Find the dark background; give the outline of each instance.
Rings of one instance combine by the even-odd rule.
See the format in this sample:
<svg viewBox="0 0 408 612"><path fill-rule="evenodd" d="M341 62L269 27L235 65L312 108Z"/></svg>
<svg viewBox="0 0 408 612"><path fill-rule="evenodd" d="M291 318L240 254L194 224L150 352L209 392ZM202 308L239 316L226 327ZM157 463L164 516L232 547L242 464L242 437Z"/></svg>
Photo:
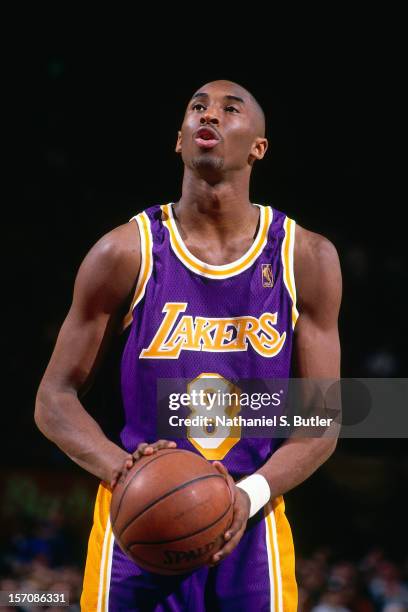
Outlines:
<svg viewBox="0 0 408 612"><path fill-rule="evenodd" d="M109 40L102 50L73 51L58 43L25 46L10 57L12 104L9 125L13 134L8 157L12 162L3 236L8 263L2 267L7 296L3 303L4 374L1 458L3 483L11 506L3 515L3 540L14 512L27 513L22 500L34 481L33 504L45 494L67 502L69 487L79 486L80 525L70 525L82 532L75 553L80 561L85 549L92 502L97 483L74 465L35 429L33 415L35 393L70 302L74 278L82 258L100 236L147 206L176 200L180 195L183 164L174 151L177 131L190 95L208 80L223 78L237 81L253 93L265 110L270 147L265 159L254 168L251 200L280 208L306 228L326 235L338 247L344 278L344 295L340 321L343 376L368 377L406 376L407 319L405 312L407 273L399 135L400 79L392 51L385 57L380 46L357 40L355 48L345 38L329 57L324 46L311 55L301 46L294 51L288 42L276 51L253 49L237 56L232 43L218 44L212 54L206 45L163 44L154 60L148 46L122 52ZM299 550L306 553L319 545L329 545L338 556L360 557L372 546L379 545L400 561L406 551L400 540L407 509L402 492L407 483L408 464L405 440L340 440L336 454L308 481L287 496L287 506ZM115 364L121 348L119 340L86 404L108 432L121 425L120 403L113 385L103 386L107 373L115 379ZM13 492L12 484L21 479L22 489Z"/></svg>

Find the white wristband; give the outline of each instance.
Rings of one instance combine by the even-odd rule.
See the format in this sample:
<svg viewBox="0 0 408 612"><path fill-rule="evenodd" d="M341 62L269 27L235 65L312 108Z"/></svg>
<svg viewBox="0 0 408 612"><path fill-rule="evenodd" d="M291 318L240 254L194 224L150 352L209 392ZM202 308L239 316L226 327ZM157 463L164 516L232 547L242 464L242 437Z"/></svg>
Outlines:
<svg viewBox="0 0 408 612"><path fill-rule="evenodd" d="M250 500L250 509L249 518L255 515L261 508L267 504L271 497L271 493L269 485L266 479L260 474L254 474L245 478L235 485L245 491L248 495Z"/></svg>

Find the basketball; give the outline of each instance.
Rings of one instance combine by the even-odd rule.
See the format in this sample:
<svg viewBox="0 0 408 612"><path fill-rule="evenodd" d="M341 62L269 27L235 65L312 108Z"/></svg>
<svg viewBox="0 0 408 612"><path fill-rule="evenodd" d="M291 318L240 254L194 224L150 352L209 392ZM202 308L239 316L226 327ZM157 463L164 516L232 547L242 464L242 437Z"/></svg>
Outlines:
<svg viewBox="0 0 408 612"><path fill-rule="evenodd" d="M224 543L223 535L231 524L233 512L232 494L224 476L219 473L213 465L199 455L189 451L178 449L164 449L138 460L129 471L124 482L117 484L113 491L110 511L113 534L123 551L140 567L155 573L173 575L189 572L207 563Z"/></svg>

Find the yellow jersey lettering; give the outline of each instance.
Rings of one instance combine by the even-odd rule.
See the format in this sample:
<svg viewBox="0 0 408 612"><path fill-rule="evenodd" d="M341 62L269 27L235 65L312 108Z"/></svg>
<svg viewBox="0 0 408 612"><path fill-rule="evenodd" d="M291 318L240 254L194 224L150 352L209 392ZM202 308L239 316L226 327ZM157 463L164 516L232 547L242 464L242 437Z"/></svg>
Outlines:
<svg viewBox="0 0 408 612"><path fill-rule="evenodd" d="M196 350L213 350L213 339L211 335L210 336L210 331L214 331L214 327L212 323L213 320L201 317L196 317L194 320L194 325L195 329L194 334L194 345L196 348Z"/></svg>
<svg viewBox="0 0 408 612"><path fill-rule="evenodd" d="M182 315L189 304L181 303L166 303L162 311L165 315L161 324L149 346L141 351L140 358L177 359L182 350L217 352L246 351L249 344L256 352L265 357L272 357L278 354L284 345L286 338L286 332L280 334L276 327L278 320L277 313L264 312L259 318L252 316L246 316L227 318L209 318L197 316Z"/></svg>
<svg viewBox="0 0 408 612"><path fill-rule="evenodd" d="M176 321L179 314L185 311L187 307L187 303L166 303L162 311L162 312L166 313L162 322L151 343L147 349L143 349L140 355L143 358L178 358L181 349L181 345L171 348L170 346L166 346L166 339L169 335Z"/></svg>
<svg viewBox="0 0 408 612"><path fill-rule="evenodd" d="M217 325L214 337L214 350L221 351L224 349L231 350L232 338L235 327L235 321L232 319L217 319Z"/></svg>

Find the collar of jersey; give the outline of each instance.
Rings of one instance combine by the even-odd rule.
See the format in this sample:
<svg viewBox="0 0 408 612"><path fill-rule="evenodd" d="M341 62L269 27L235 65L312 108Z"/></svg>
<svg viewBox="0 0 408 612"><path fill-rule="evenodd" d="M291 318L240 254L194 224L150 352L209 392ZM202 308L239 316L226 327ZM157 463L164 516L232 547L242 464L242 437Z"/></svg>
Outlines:
<svg viewBox="0 0 408 612"><path fill-rule="evenodd" d="M250 267L258 257L267 243L268 233L269 228L272 221L273 211L270 206L261 206L256 204L260 209L260 219L259 228L255 240L251 246L243 256L237 260L223 265L214 265L201 261L190 252L185 245L179 233L173 213L173 202L161 206L164 216L163 224L169 233L172 250L187 268L196 273L207 278L224 279L239 274Z"/></svg>

